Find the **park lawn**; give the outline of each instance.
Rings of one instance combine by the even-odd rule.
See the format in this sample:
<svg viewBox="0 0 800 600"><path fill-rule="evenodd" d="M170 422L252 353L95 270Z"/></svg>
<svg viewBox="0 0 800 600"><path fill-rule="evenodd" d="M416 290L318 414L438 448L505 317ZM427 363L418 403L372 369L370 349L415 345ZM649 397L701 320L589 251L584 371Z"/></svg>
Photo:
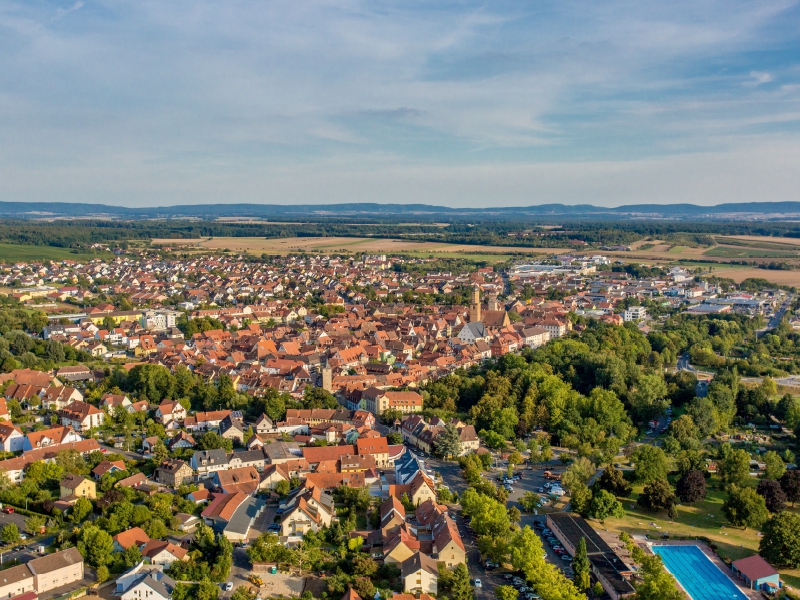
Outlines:
<svg viewBox="0 0 800 600"><path fill-rule="evenodd" d="M716 551L719 556L729 561L734 561L757 553L760 540L759 531L751 528L745 529L734 527L728 523L722 512L722 505L727 495L722 489L712 490L711 485L721 485L717 476L709 480L707 497L693 505L677 505L678 516L674 522L670 522L665 511L653 513L638 507L631 508L635 503L643 486L635 484L631 498L619 498L626 512L625 517L608 519L602 524L595 521L593 526L617 533L624 531L631 535L649 535L654 540L664 533L674 536L705 537L717 546ZM780 570L781 576L786 583L796 588L800 588L800 569ZM757 480L749 477L745 485L757 486ZM653 522L660 528L653 527Z"/></svg>
<svg viewBox="0 0 800 600"><path fill-rule="evenodd" d="M73 253L72 249L49 246L21 245L4 243L0 243L0 262L11 263L19 261L53 260L58 261L65 260L86 261L96 258L105 258L114 257L110 252L81 253Z"/></svg>

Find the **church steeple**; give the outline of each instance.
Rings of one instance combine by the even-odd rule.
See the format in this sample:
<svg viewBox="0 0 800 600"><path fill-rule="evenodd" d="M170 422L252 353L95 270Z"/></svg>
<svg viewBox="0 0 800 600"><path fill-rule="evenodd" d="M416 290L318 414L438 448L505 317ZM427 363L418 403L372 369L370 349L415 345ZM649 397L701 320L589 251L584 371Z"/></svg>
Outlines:
<svg viewBox="0 0 800 600"><path fill-rule="evenodd" d="M472 297L469 309L469 318L471 323L480 322L481 320L481 313L480 292L478 288L474 288L472 293Z"/></svg>

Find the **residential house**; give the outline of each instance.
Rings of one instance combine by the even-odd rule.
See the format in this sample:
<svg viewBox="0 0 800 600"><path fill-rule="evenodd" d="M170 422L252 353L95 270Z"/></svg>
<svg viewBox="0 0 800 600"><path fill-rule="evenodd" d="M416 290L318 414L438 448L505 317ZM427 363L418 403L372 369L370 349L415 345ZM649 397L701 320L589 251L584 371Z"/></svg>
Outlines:
<svg viewBox="0 0 800 600"><path fill-rule="evenodd" d="M34 576L34 589L41 595L53 589L65 586L84 579L84 565L83 558L77 548L73 547L65 550L30 560L26 564Z"/></svg>
<svg viewBox="0 0 800 600"><path fill-rule="evenodd" d="M68 405L59 413L61 424L67 427L71 427L76 431L85 431L98 428L103 424L105 417L105 413L101 410L87 403L80 401L75 401Z"/></svg>
<svg viewBox="0 0 800 600"><path fill-rule="evenodd" d="M169 459L164 461L155 469L154 478L156 482L174 488L178 488L187 480L191 479L193 475L193 470L185 461Z"/></svg>
<svg viewBox="0 0 800 600"><path fill-rule="evenodd" d="M171 567L172 563L178 561L184 561L189 559L188 552L186 549L166 541L154 540L150 540L143 545L140 550L143 557L149 560L151 564L159 565L167 568Z"/></svg>
<svg viewBox="0 0 800 600"><path fill-rule="evenodd" d="M201 474L205 474L228 469L228 457L224 449L213 449L211 450L199 450L194 453L191 460L191 468L195 471Z"/></svg>
<svg viewBox="0 0 800 600"><path fill-rule="evenodd" d="M438 568L437 561L424 553L417 551L401 563L401 578L403 583L404 591L412 593L426 593L434 596L437 594L438 572Z"/></svg>
<svg viewBox="0 0 800 600"><path fill-rule="evenodd" d="M96 499L96 483L90 479L78 475L68 474L60 483L60 496L61 500L76 500L81 497L91 500Z"/></svg>
<svg viewBox="0 0 800 600"><path fill-rule="evenodd" d="M0 421L0 448L5 452L15 452L22 451L24 447L25 436L23 435L18 427L6 421Z"/></svg>

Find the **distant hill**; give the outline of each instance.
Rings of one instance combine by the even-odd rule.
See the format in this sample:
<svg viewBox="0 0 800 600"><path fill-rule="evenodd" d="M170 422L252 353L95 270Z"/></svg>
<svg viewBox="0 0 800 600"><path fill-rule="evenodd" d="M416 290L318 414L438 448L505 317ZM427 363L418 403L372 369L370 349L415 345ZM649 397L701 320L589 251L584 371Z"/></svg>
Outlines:
<svg viewBox="0 0 800 600"><path fill-rule="evenodd" d="M658 219L681 220L691 219L738 220L800 220L800 202L769 202L731 203L708 206L685 204L664 205L640 204L609 208L585 204L579 205L549 204L521 207L455 208L422 204L405 204L353 203L318 205L241 204L185 205L137 208L96 204L43 202L0 202L0 217L30 219L98 217L127 220L169 218L192 218L205 220L232 217L285 220L300 219L362 218L372 220L460 220L532 220L538 218L611 219Z"/></svg>

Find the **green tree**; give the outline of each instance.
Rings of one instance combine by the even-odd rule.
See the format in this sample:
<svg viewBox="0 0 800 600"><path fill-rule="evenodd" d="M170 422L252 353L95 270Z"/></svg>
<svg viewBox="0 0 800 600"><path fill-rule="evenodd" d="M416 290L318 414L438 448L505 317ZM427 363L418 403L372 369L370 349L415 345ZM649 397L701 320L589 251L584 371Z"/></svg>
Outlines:
<svg viewBox="0 0 800 600"><path fill-rule="evenodd" d="M462 446L459 432L455 425L448 423L440 433L436 440L435 445L437 453L446 459L448 458L460 456L462 451Z"/></svg>
<svg viewBox="0 0 800 600"><path fill-rule="evenodd" d="M661 448L654 446L644 444L637 447L632 455L632 459L635 464L635 475L636 479L644 483L649 483L658 479L665 479L668 471L666 455Z"/></svg>
<svg viewBox="0 0 800 600"><path fill-rule="evenodd" d="M600 490L593 495L589 511L590 516L603 522L608 517L615 517L619 518L624 517L624 511L620 502L610 493L605 490Z"/></svg>
<svg viewBox="0 0 800 600"><path fill-rule="evenodd" d="M578 590L584 592L589 588L591 583L590 568L585 538L581 537L574 559L571 565L574 573L574 583Z"/></svg>
<svg viewBox="0 0 800 600"><path fill-rule="evenodd" d="M82 523L92 511L92 504L88 499L81 497L75 503L70 514L70 519L75 523Z"/></svg>
<svg viewBox="0 0 800 600"><path fill-rule="evenodd" d="M123 561L126 567L127 568L131 568L137 564L142 560L142 557L140 549L135 543L129 547L123 552Z"/></svg>
<svg viewBox="0 0 800 600"><path fill-rule="evenodd" d="M96 578L99 583L102 583L106 581L110 578L110 572L107 566L103 565L96 569Z"/></svg>
<svg viewBox="0 0 800 600"><path fill-rule="evenodd" d="M765 473L765 479L777 480L782 477L786 470L786 466L783 460L777 452L773 451L767 451L762 458L766 466Z"/></svg>
<svg viewBox="0 0 800 600"><path fill-rule="evenodd" d="M34 514L26 519L25 526L27 532L33 535L39 534L42 528L46 525L46 520L44 516Z"/></svg>
<svg viewBox="0 0 800 600"><path fill-rule="evenodd" d="M685 600L685 594L677 588L676 581L664 568L659 555L643 556L640 572L641 580L636 586L636 600Z"/></svg>
<svg viewBox="0 0 800 600"><path fill-rule="evenodd" d="M584 486L591 476L595 473L596 469L595 465L588 459L584 457L578 457L567 469L563 474L561 480L563 486L566 490L571 491L573 486L580 484Z"/></svg>
<svg viewBox="0 0 800 600"><path fill-rule="evenodd" d="M217 600L219 593L219 587L210 581L208 580L204 580L197 586L196 593L196 600Z"/></svg>
<svg viewBox="0 0 800 600"><path fill-rule="evenodd" d="M289 482L285 480L280 480L275 486L274 490L281 498L285 498L288 494L290 490L290 486Z"/></svg>
<svg viewBox="0 0 800 600"><path fill-rule="evenodd" d="M509 585L501 585L495 587L494 592L497 600L517 600L518 596L518 591L513 587Z"/></svg>
<svg viewBox="0 0 800 600"><path fill-rule="evenodd" d="M450 598L453 600L474 600L474 591L470 582L469 572L465 564L459 563L457 567L453 570Z"/></svg>
<svg viewBox="0 0 800 600"><path fill-rule="evenodd" d="M630 397L631 405L638 419L642 421L646 421L658 415L662 414L669 404L669 402L666 398L668 390L662 374L651 374L649 375L641 375Z"/></svg>
<svg viewBox="0 0 800 600"><path fill-rule="evenodd" d="M670 427L670 433L680 444L683 449L694 449L698 444L700 432L690 415L685 414L673 421Z"/></svg>
<svg viewBox="0 0 800 600"><path fill-rule="evenodd" d="M519 501L523 508L527 512L531 512L539 506L539 496L530 491L526 491L522 496Z"/></svg>
<svg viewBox="0 0 800 600"><path fill-rule="evenodd" d="M639 505L650 510L662 510L668 508L674 501L674 495L669 483L664 477L653 481L644 487L643 491L640 495L638 501Z"/></svg>
<svg viewBox="0 0 800 600"><path fill-rule="evenodd" d="M528 526L514 533L509 545L511 563L514 569L522 571L525 577L532 585L539 595L548 600L585 600L585 595L579 592L572 582L566 579L563 573L553 564L548 562L540 539Z"/></svg>
<svg viewBox="0 0 800 600"><path fill-rule="evenodd" d="M764 498L756 493L755 489L747 487L743 488L739 488L736 484L731 484L729 495L723 504L722 510L728 520L735 526L759 528L769 517L769 515Z"/></svg>
<svg viewBox="0 0 800 600"><path fill-rule="evenodd" d="M596 486L609 492L618 497L622 497L626 498L630 496L632 492L632 487L626 479L621 471L609 465L603 472L597 481Z"/></svg>
<svg viewBox="0 0 800 600"><path fill-rule="evenodd" d="M238 586L232 595L230 600L255 600L258 596L255 594L250 592L248 588L244 586Z"/></svg>
<svg viewBox="0 0 800 600"><path fill-rule="evenodd" d="M750 456L745 450L739 449L733 450L728 443L721 447L723 457L719 464L719 471L723 481L729 484L733 484L740 485L749 476L750 468Z"/></svg>
<svg viewBox="0 0 800 600"><path fill-rule="evenodd" d="M13 544L20 540L20 533L18 528L16 524L11 523L2 527L0 531L0 537L5 544Z"/></svg>
<svg viewBox="0 0 800 600"><path fill-rule="evenodd" d="M593 491L584 484L577 483L572 486L570 493L570 501L572 510L584 516L588 516L590 514L593 495Z"/></svg>
<svg viewBox="0 0 800 600"><path fill-rule="evenodd" d="M227 452L232 452L233 448L233 444L232 440L226 438L213 431L209 431L198 437L197 442L197 448L201 450L223 449Z"/></svg>
<svg viewBox="0 0 800 600"><path fill-rule="evenodd" d="M113 544L113 540L110 534L94 525L88 524L81 529L78 535L78 540L77 547L86 561L91 565L95 567L109 564L112 560Z"/></svg>
<svg viewBox="0 0 800 600"><path fill-rule="evenodd" d="M800 515L787 511L783 511L773 516L764 526L759 548L759 554L772 565L778 568L800 568Z"/></svg>

